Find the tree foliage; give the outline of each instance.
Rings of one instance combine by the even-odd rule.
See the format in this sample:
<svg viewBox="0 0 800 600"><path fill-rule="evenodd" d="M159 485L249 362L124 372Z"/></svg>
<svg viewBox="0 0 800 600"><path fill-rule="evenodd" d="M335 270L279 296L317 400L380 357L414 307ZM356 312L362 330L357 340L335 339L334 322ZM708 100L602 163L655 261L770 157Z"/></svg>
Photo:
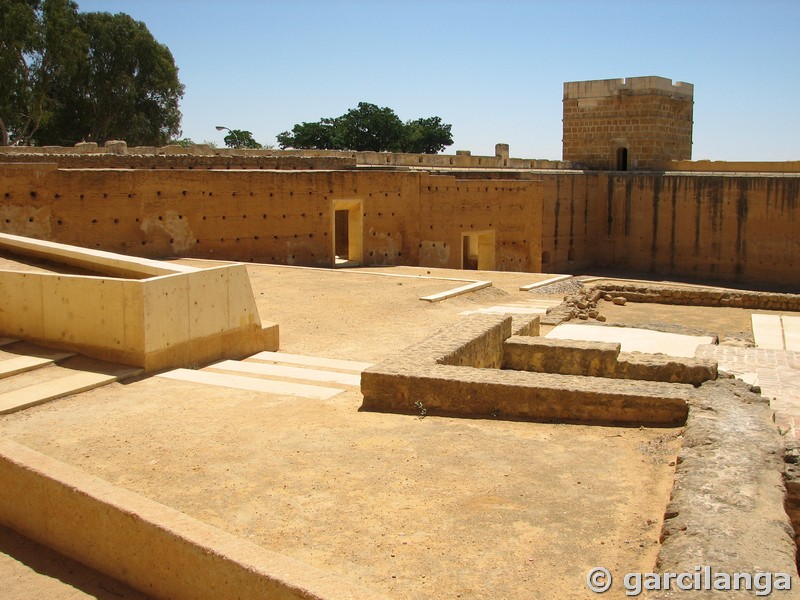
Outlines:
<svg viewBox="0 0 800 600"><path fill-rule="evenodd" d="M244 130L233 129L225 136L223 140L226 146L235 149L259 149L263 146L253 138L252 132Z"/></svg>
<svg viewBox="0 0 800 600"><path fill-rule="evenodd" d="M82 140L101 142L111 139L124 139L134 145L161 145L179 134L181 116L177 105L184 92L172 55L167 47L157 42L144 24L124 14L94 13L79 13L77 5L70 0L0 0L0 80L13 82L0 90L0 143L71 145Z"/></svg>
<svg viewBox="0 0 800 600"><path fill-rule="evenodd" d="M357 151L384 151L422 153L437 153L453 143L451 132L451 125L443 123L440 117L423 118L403 123L392 109L362 102L354 109L350 109L344 115L334 118L324 118L317 122L306 122L295 125L291 132L287 131L277 135L280 148L333 149Z"/></svg>

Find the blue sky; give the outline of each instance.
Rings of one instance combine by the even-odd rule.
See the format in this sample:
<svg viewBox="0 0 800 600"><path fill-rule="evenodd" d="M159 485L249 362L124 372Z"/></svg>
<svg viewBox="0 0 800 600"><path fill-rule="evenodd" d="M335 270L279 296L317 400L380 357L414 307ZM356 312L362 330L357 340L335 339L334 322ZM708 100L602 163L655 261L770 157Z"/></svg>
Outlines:
<svg viewBox="0 0 800 600"><path fill-rule="evenodd" d="M800 160L800 3L796 0L546 1L494 0L77 0L81 11L124 12L146 23L156 39L170 47L187 90L181 104L184 136L221 143L215 124L251 131L261 144L275 144L275 136L298 123L341 114L363 101L390 107L404 120L436 115L452 125L455 143L446 152L462 149L493 156L495 142L509 143L512 157L560 159L563 82L654 75L695 84L694 160Z"/></svg>

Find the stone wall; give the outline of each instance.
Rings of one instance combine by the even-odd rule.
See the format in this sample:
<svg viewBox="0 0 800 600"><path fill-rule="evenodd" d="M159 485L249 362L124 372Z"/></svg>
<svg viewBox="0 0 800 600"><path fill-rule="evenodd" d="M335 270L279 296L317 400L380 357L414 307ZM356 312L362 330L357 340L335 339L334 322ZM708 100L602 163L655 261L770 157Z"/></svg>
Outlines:
<svg viewBox="0 0 800 600"><path fill-rule="evenodd" d="M658 77L640 77L635 78L565 83L563 101L563 160L583 164L590 168L627 170L650 169L666 160L691 159L693 99L693 85L681 82L673 84L670 80ZM622 159L617 152L625 150L624 166L619 164Z"/></svg>

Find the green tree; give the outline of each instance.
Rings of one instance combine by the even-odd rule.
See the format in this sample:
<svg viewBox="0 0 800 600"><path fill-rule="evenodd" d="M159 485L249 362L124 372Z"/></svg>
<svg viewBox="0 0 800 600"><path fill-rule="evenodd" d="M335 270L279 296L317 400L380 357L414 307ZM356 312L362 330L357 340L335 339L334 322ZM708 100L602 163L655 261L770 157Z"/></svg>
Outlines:
<svg viewBox="0 0 800 600"><path fill-rule="evenodd" d="M235 149L240 149L244 148L249 149L259 149L263 147L253 138L252 132L244 130L232 129L224 138L224 143L229 147Z"/></svg>
<svg viewBox="0 0 800 600"><path fill-rule="evenodd" d="M439 116L408 121L405 125L405 133L403 141L403 151L411 153L424 153L435 154L442 151L446 147L453 144L453 139L451 133L451 124L443 124Z"/></svg>
<svg viewBox="0 0 800 600"><path fill-rule="evenodd" d="M280 148L335 149L357 151L384 151L426 153L436 153L453 143L450 124L443 124L440 117L423 118L403 123L392 109L362 102L358 106L339 117L322 119L318 122L305 122L294 126L291 132L286 131L276 136Z"/></svg>
<svg viewBox="0 0 800 600"><path fill-rule="evenodd" d="M397 151L401 148L403 136L403 123L391 108L381 108L371 103L359 102L357 109L352 109L334 121L334 140L338 147L345 150L364 151Z"/></svg>
<svg viewBox="0 0 800 600"><path fill-rule="evenodd" d="M77 5L69 0L0 0L0 121L0 145L32 143L41 126L46 124L60 107L59 82L74 76L85 53L85 35L79 27Z"/></svg>
<svg viewBox="0 0 800 600"><path fill-rule="evenodd" d="M322 119L318 122L306 122L294 125L291 133L287 131L280 134L277 137L278 144L283 149L290 147L294 148L313 149L336 149L337 147L334 137L334 119Z"/></svg>
<svg viewBox="0 0 800 600"><path fill-rule="evenodd" d="M184 89L178 78L178 70L169 49L155 40L144 23L136 21L126 14L78 13L78 27L85 36L84 54L76 68L65 70L53 80L52 91L57 103L52 115L40 129L35 138L39 144L70 145L82 140L101 143L110 139L123 139L132 145L163 145L180 133L180 113L178 105Z"/></svg>

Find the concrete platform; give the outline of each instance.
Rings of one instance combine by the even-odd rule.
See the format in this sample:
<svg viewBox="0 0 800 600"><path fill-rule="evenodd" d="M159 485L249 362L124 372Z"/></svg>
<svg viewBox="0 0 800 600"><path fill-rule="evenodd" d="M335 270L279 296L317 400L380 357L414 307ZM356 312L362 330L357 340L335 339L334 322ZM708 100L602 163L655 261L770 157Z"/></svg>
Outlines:
<svg viewBox="0 0 800 600"><path fill-rule="evenodd" d="M485 307L480 309L469 311L464 311L458 314L461 315L480 314L518 314L523 315L542 314L546 314L548 308L520 305L496 305L498 306Z"/></svg>
<svg viewBox="0 0 800 600"><path fill-rule="evenodd" d="M781 318L783 330L785 349L789 351L800 352L800 317L797 317L782 315Z"/></svg>
<svg viewBox="0 0 800 600"><path fill-rule="evenodd" d="M253 391L323 400L328 399L342 392L342 389L288 382L275 381L235 375L230 375L185 369L177 369L157 375L160 377L208 385Z"/></svg>
<svg viewBox="0 0 800 600"><path fill-rule="evenodd" d="M475 291L492 286L492 281L477 281L447 291L421 297L420 300L431 302L436 302L454 297L466 293Z"/></svg>
<svg viewBox="0 0 800 600"><path fill-rule="evenodd" d="M621 343L621 352L640 352L654 354L659 353L671 356L690 358L695 357L698 346L706 344L713 344L713 339L708 336L694 336L661 332L638 328L566 324L562 324L557 326L545 336L549 338Z"/></svg>
<svg viewBox="0 0 800 600"><path fill-rule="evenodd" d="M783 329L780 316L776 315L753 314L751 317L752 321L752 326L755 343L758 348L781 350L785 349L783 337Z"/></svg>
<svg viewBox="0 0 800 600"><path fill-rule="evenodd" d="M373 363L302 355L280 352L262 351L250 357L245 361L253 360L273 362L276 363L295 364L346 371L360 372L370 367Z"/></svg>
<svg viewBox="0 0 800 600"><path fill-rule="evenodd" d="M211 365L206 369L214 369L248 374L268 376L273 377L342 384L356 387L360 385L360 374L340 373L320 370L254 362L249 362L228 360Z"/></svg>

